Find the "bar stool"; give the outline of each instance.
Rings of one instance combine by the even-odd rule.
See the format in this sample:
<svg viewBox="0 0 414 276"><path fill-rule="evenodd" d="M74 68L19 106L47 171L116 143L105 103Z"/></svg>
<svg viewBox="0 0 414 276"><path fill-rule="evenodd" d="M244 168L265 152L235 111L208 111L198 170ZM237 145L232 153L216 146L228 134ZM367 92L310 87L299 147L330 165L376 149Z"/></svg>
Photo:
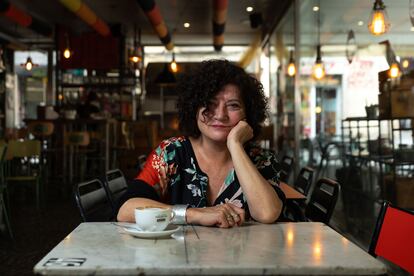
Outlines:
<svg viewBox="0 0 414 276"><path fill-rule="evenodd" d="M68 132L64 134L64 145L68 147L69 151L69 156L64 156L66 165L68 162L68 176L64 178L68 180L72 186L74 178L74 173L77 172L79 176L80 181L83 181L86 170L87 147L90 143L90 134L86 131L75 131L73 132ZM65 169L67 166L65 165Z"/></svg>
<svg viewBox="0 0 414 276"><path fill-rule="evenodd" d="M56 156L57 149L53 148L52 143L52 135L54 132L54 125L52 122L44 121L32 121L28 123L28 130L30 134L32 134L35 138L41 142L41 155L40 159L44 168L45 168L44 173L45 173L44 177L44 181L48 183L49 177L49 172L57 170L52 170L51 165L56 163L52 161L54 153Z"/></svg>

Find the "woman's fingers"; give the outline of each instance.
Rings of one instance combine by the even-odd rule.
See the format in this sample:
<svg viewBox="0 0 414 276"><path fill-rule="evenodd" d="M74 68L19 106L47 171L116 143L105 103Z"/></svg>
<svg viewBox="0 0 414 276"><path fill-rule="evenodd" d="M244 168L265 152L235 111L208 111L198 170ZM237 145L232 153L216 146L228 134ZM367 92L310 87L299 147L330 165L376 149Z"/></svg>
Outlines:
<svg viewBox="0 0 414 276"><path fill-rule="evenodd" d="M244 221L245 217L244 212L245 214L244 209L238 207L230 203L226 203L226 204L221 205L224 210L226 219L229 223L229 225L233 226L237 225L237 226L241 225Z"/></svg>

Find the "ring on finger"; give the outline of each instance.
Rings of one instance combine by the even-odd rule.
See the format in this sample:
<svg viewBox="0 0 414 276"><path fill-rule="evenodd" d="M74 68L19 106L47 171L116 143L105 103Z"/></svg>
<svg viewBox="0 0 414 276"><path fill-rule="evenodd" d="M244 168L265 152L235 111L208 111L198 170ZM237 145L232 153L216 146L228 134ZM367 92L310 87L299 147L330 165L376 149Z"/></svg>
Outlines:
<svg viewBox="0 0 414 276"><path fill-rule="evenodd" d="M233 219L233 216L232 215L228 215L226 216L227 220Z"/></svg>

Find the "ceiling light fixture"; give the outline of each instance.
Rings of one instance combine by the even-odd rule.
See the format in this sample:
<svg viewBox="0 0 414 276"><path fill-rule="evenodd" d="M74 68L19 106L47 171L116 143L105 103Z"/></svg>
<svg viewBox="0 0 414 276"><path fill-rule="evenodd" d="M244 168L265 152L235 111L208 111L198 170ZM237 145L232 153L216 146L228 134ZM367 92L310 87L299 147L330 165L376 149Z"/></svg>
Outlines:
<svg viewBox="0 0 414 276"><path fill-rule="evenodd" d="M358 26L363 26L364 24L364 22L362 21L358 21L357 25L358 23Z"/></svg>
<svg viewBox="0 0 414 276"><path fill-rule="evenodd" d="M295 76L296 72L295 59L294 61L293 54L293 50L290 51L290 56L289 63L287 69L287 74L291 77Z"/></svg>
<svg viewBox="0 0 414 276"><path fill-rule="evenodd" d="M25 68L27 71L31 71L33 68L38 66L38 64L34 64L30 56L30 54L27 58L25 63L21 64L21 66Z"/></svg>
<svg viewBox="0 0 414 276"><path fill-rule="evenodd" d="M399 65L395 60L395 63L394 61L390 67L389 71L389 75L391 78L395 78L399 77L401 72L400 69Z"/></svg>
<svg viewBox="0 0 414 276"><path fill-rule="evenodd" d="M186 22L182 25L186 28L189 28L190 27L190 23Z"/></svg>
<svg viewBox="0 0 414 276"><path fill-rule="evenodd" d="M135 25L134 30L134 44L133 48L132 53L129 58L129 60L135 64L136 64L142 60L142 54L141 35L141 31L139 28L138 33L138 40L137 37L137 28Z"/></svg>
<svg viewBox="0 0 414 276"><path fill-rule="evenodd" d="M72 53L70 47L68 35L69 34L65 33L65 49L63 53L64 58L69 59L71 57Z"/></svg>
<svg viewBox="0 0 414 276"><path fill-rule="evenodd" d="M173 51L172 56L172 60L170 64L170 70L174 73L178 72L178 67L177 63L175 59L175 54Z"/></svg>
<svg viewBox="0 0 414 276"><path fill-rule="evenodd" d="M319 11L319 6L314 6L313 9L314 13L315 12Z"/></svg>
<svg viewBox="0 0 414 276"><path fill-rule="evenodd" d="M313 78L317 80L321 80L325 75L325 70L324 65L322 61L321 47L320 42L320 12L318 12L317 17L317 37L318 41L317 50L317 54L316 58L315 63L312 69L312 74ZM319 1L319 8L320 6L320 0Z"/></svg>
<svg viewBox="0 0 414 276"><path fill-rule="evenodd" d="M409 67L410 63L408 59L405 59L402 63L402 67L406 69L407 68Z"/></svg>
<svg viewBox="0 0 414 276"><path fill-rule="evenodd" d="M253 7L249 6L246 8L247 13L248 12L252 12L253 11Z"/></svg>
<svg viewBox="0 0 414 276"><path fill-rule="evenodd" d="M368 24L368 28L371 33L375 35L381 35L385 33L389 30L390 24L386 10L385 11L386 7L384 4L382 0L375 0Z"/></svg>

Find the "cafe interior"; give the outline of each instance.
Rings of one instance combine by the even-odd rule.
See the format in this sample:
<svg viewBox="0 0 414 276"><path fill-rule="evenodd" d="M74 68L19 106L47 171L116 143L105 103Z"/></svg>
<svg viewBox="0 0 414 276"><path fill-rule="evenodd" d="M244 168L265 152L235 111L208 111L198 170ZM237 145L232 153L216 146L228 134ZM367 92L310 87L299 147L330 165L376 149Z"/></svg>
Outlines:
<svg viewBox="0 0 414 276"><path fill-rule="evenodd" d="M58 274L100 274L104 275L145 274L261 274L371 274L411 275L414 271L414 131L414 0L239 0L0 0L0 275ZM148 257L152 254L181 254L180 238L151 240L132 237L110 224L102 224L102 232L111 226L126 244L123 250L114 245L117 255L134 255L128 265L101 261L97 252L93 264L87 263L92 256L81 256L83 251L71 251L81 240L80 233L95 222L116 223L116 202L144 166L147 156L164 139L181 135L176 102L178 97L177 84L185 75L195 70L203 60L227 59L261 82L268 102L268 116L256 141L261 147L274 151L281 165L280 184L286 196L281 222L274 223L274 235L268 236L273 248L246 259L245 251L254 251L256 247L248 243L248 236L268 232L253 223L249 231L188 226L183 227L186 263L178 267L169 266L170 258L161 265ZM300 255L295 244L308 239L299 232L320 227L337 237L338 245L315 230L319 243L309 254ZM226 249L232 257L211 258L210 246L220 248L221 230L227 231L237 248ZM203 236L211 238L212 244L205 244L205 250L200 249ZM350 259L361 254L361 264ZM100 194L102 198L87 198L91 193ZM256 235L257 246L266 246ZM234 262L239 270L227 264ZM197 239L189 234L194 229Z"/></svg>

